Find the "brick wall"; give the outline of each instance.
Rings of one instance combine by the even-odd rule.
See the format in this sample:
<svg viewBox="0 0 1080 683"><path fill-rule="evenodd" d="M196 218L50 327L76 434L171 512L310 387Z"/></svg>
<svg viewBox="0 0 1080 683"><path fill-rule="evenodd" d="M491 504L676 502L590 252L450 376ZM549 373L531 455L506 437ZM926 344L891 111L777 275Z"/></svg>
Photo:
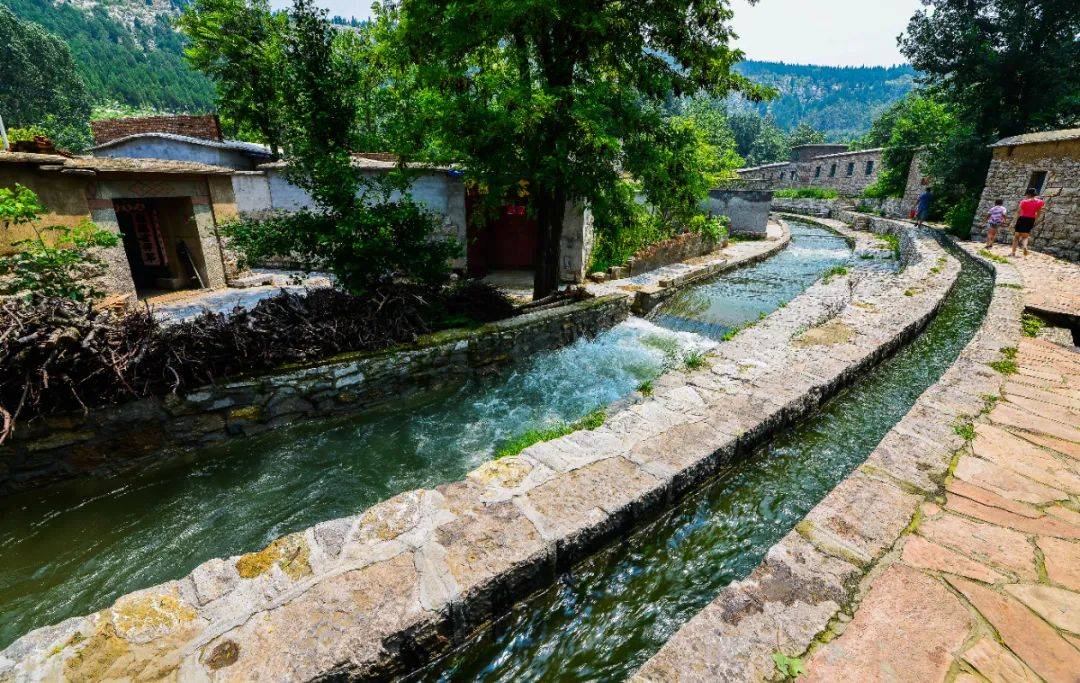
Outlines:
<svg viewBox="0 0 1080 683"><path fill-rule="evenodd" d="M177 115L175 116L158 116L102 120L90 122L95 141L99 145L109 141L130 135L144 133L166 133L218 141L223 140L217 115L194 116L190 115Z"/></svg>
<svg viewBox="0 0 1080 683"><path fill-rule="evenodd" d="M1033 173L1046 172L1047 176L1041 195L1047 202L1035 224L1030 241L1031 248L1075 262L1080 262L1080 140L1063 141L995 148L994 153L972 231L972 239L985 239L986 232L985 217L994 200L1002 198L1009 213L1005 227L998 232L998 242L1011 242L1019 202L1028 186Z"/></svg>

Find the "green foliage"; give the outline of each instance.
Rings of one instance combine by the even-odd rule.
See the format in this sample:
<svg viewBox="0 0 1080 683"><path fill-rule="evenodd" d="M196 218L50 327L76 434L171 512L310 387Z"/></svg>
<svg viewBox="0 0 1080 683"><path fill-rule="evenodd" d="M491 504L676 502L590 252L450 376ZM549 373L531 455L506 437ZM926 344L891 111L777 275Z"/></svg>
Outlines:
<svg viewBox="0 0 1080 683"><path fill-rule="evenodd" d="M827 283L834 277L848 275L848 270L845 266L837 265L826 271L822 278L825 283Z"/></svg>
<svg viewBox="0 0 1080 683"><path fill-rule="evenodd" d="M20 20L8 7L0 5L0 86L0 111L6 125L14 128L31 127L36 133L49 137L57 146L77 152L85 151L92 142L89 127L90 104L87 88L79 76L70 50L63 40L34 23Z"/></svg>
<svg viewBox="0 0 1080 683"><path fill-rule="evenodd" d="M1074 67L1080 60L1080 4L1069 0L973 0L964 3L951 0L927 0L925 8L914 15L899 43L936 100L945 103L957 123L953 131L930 150L925 172L932 177L939 206L948 206L979 195L991 157L987 145L1001 138L1026 132L1075 126L1080 117L1080 72Z"/></svg>
<svg viewBox="0 0 1080 683"><path fill-rule="evenodd" d="M900 261L901 255L901 250L899 238L897 235L890 233L883 233L876 236L883 245L891 250L893 258Z"/></svg>
<svg viewBox="0 0 1080 683"><path fill-rule="evenodd" d="M867 147L884 147L882 158L882 170L876 183L863 194L869 197L902 197L906 188L911 162L917 150L921 148L932 148L954 133L956 126L955 119L944 104L916 91L894 104L877 119L863 140Z"/></svg>
<svg viewBox="0 0 1080 683"><path fill-rule="evenodd" d="M214 82L217 108L232 133L264 141L276 152L281 146L280 100L283 89L282 51L287 22L285 13L271 14L267 0L194 0L185 9L176 24L189 40L184 53L192 66L208 76Z"/></svg>
<svg viewBox="0 0 1080 683"><path fill-rule="evenodd" d="M603 425L607 416L603 409L596 409L577 421L570 423L559 421L545 427L530 429L523 433L510 439L496 450L494 458L499 459L519 454L527 448L537 443L553 440L574 432L582 430L593 430Z"/></svg>
<svg viewBox="0 0 1080 683"><path fill-rule="evenodd" d="M706 357L703 353L695 351L691 351L684 356L683 361L686 368L690 370L696 370L705 367L707 363Z"/></svg>
<svg viewBox="0 0 1080 683"><path fill-rule="evenodd" d="M991 368L1000 373L1006 375L1014 374L1018 370L1018 366L1016 362L1018 351L1017 347L1003 347L999 350L1002 355L1003 359L991 362L988 364Z"/></svg>
<svg viewBox="0 0 1080 683"><path fill-rule="evenodd" d="M803 188L784 188L773 191L774 197L787 198L835 199L839 197L839 192L833 189L809 187Z"/></svg>
<svg viewBox="0 0 1080 683"><path fill-rule="evenodd" d="M1041 330L1046 327L1046 322L1040 318L1032 314L1024 313L1021 320L1021 326L1023 335L1029 337L1037 337Z"/></svg>
<svg viewBox="0 0 1080 683"><path fill-rule="evenodd" d="M825 143L826 139L825 135L804 121L799 123L791 132L788 137L788 147L794 147L804 145Z"/></svg>
<svg viewBox="0 0 1080 683"><path fill-rule="evenodd" d="M213 91L209 80L186 65L182 54L184 38L173 28L169 14L155 13L150 20L135 15L127 25L110 15L110 10L125 11L124 3L97 3L83 10L73 3L45 2L41 0L3 0L20 19L38 24L67 43L74 60L63 70L73 78L78 75L95 101L119 102L135 107L169 111L206 112L213 106ZM38 51L39 64L56 68L60 66ZM131 4L137 8L144 3L133 0ZM1 76L0 83L7 83ZM183 4L178 0L173 5Z"/></svg>
<svg viewBox="0 0 1080 683"><path fill-rule="evenodd" d="M954 432L966 441L972 441L976 437L974 424L970 422L965 422L954 425Z"/></svg>
<svg viewBox="0 0 1080 683"><path fill-rule="evenodd" d="M804 665L801 658L788 656L779 651L772 653L772 659L778 672L787 679L795 679L804 673Z"/></svg>
<svg viewBox="0 0 1080 683"><path fill-rule="evenodd" d="M23 186L16 184L14 188L0 188L0 227L4 230L24 225L32 228L35 238L12 242L16 252L0 258L0 294L31 296L37 295L83 301L98 298L103 293L93 286L93 279L105 272L104 263L93 253L96 248L114 247L120 242L116 234L100 229L88 220L73 228L65 226L37 226L37 222L45 211L34 192Z"/></svg>
<svg viewBox="0 0 1080 683"><path fill-rule="evenodd" d="M731 10L723 0L706 0L696 3L592 4L558 0L540 5L484 0L438 3L421 0L404 0L376 7L378 23L387 37L387 51L395 53L399 64L419 64L416 81L418 101L429 102L427 127L466 169L469 177L488 190L488 201L498 203L523 180L540 233L534 295L545 296L558 286L558 250L567 203L595 203L611 199L624 172L639 181L649 203L668 219L670 207L684 211L701 200L708 187L709 139L694 123L666 115L664 105L669 95L722 97L737 91L757 100L772 94L730 70L742 54L729 47Z"/></svg>
<svg viewBox="0 0 1080 683"><path fill-rule="evenodd" d="M353 163L352 152L361 148L369 132L361 115L364 90L362 52L356 47L356 33L332 29L324 14L308 0L297 0L288 16L288 22L276 27L279 49L274 53L274 69L280 69L280 95L265 104L274 110L265 116L283 129L282 142L289 160L288 177L312 196L319 208L257 220L240 220L222 229L247 259L256 260L284 254L308 268L325 268L335 275L340 286L358 295L389 279L402 278L426 284L440 284L448 278L448 263L460 248L453 240L436 238L442 222L410 199L393 197L407 188L409 179L403 172L370 179ZM222 60L221 72L243 68L244 54L224 53L203 57ZM267 12L265 7L245 6L253 12ZM215 46L211 40L204 47L211 52Z"/></svg>
<svg viewBox="0 0 1080 683"><path fill-rule="evenodd" d="M987 259L997 263L1005 264L1009 263L1008 259L1004 257L994 253L986 249L980 249L978 253L981 256Z"/></svg>
<svg viewBox="0 0 1080 683"><path fill-rule="evenodd" d="M952 205L945 215L945 219L948 225L948 233L965 240L970 238L972 228L974 223L979 201L977 197L966 197Z"/></svg>
<svg viewBox="0 0 1080 683"><path fill-rule="evenodd" d="M652 380L645 380L639 384L636 391L646 397L651 396L653 392L653 384Z"/></svg>

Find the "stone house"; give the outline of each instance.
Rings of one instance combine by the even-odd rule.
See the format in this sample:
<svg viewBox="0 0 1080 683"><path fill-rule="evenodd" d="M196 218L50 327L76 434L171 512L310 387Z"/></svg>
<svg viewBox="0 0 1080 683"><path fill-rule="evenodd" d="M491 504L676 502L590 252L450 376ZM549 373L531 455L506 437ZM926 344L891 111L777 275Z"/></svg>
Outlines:
<svg viewBox="0 0 1080 683"><path fill-rule="evenodd" d="M135 294L142 296L166 290L224 286L236 273L236 261L222 245L216 226L237 216L230 169L192 162L117 158L71 157L49 154L0 152L0 187L11 187L18 183L34 191L49 212L40 220L41 225L75 226L87 219L121 236L120 246L102 251L108 268L100 287L111 294ZM0 253L10 253L14 248L11 244L34 234L26 227L21 234L11 228L0 235Z"/></svg>
<svg viewBox="0 0 1080 683"><path fill-rule="evenodd" d="M1080 128L1019 135L1003 139L992 145L992 158L972 230L972 240L986 239L985 216L996 199L1003 199L1009 212L1006 227L998 232L998 242L1011 242L1018 203L1027 188L1033 188L1047 201L1031 234L1030 247L1074 262L1080 261Z"/></svg>
<svg viewBox="0 0 1080 683"><path fill-rule="evenodd" d="M760 189L770 190L811 187L836 190L843 197L856 197L877 180L882 166L882 148L849 151L847 145L827 144L797 146L792 149L789 161L736 170L741 179L755 181Z"/></svg>

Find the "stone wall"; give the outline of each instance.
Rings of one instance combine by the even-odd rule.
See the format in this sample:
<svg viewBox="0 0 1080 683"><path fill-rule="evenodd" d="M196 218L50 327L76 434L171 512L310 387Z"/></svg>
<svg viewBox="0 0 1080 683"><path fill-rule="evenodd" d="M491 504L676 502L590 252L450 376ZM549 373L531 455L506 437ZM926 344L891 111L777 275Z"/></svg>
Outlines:
<svg viewBox="0 0 1080 683"><path fill-rule="evenodd" d="M910 338L930 319L955 280L959 266L925 233L909 238L921 258L898 274L871 264L882 256L873 237L854 234L860 253L878 252L873 259L853 261L848 273L820 282L757 325L720 344L704 368L673 370L655 383L653 393L612 413L602 427L534 445L517 455L484 464L461 481L429 489L404 492L357 515L329 521L279 539L257 553L207 561L185 577L125 596L109 608L29 633L0 653L0 677L47 680L56 676L122 678L152 669L156 676L186 679L305 680L327 677L388 680L454 647L536 589L549 586L578 560L656 516L730 460L807 413ZM150 613L154 621L130 617Z"/></svg>
<svg viewBox="0 0 1080 683"><path fill-rule="evenodd" d="M228 168L249 171L254 169L252 157L240 151L223 145L201 144L165 137L141 137L121 141L107 147L94 149L94 156L103 157L115 157L148 158L170 160L189 161Z"/></svg>
<svg viewBox="0 0 1080 683"><path fill-rule="evenodd" d="M915 153L911 162L904 194L901 200L901 207L902 217L907 217L911 211L915 209L918 198L930 182L929 176L925 175L924 167L927 159L927 152L920 150Z"/></svg>
<svg viewBox="0 0 1080 683"><path fill-rule="evenodd" d="M706 205L709 216L724 215L729 217L731 234L762 237L766 235L772 192L765 190L751 190L718 188L709 190Z"/></svg>
<svg viewBox="0 0 1080 683"><path fill-rule="evenodd" d="M1003 199L1009 214L1006 224L998 233L998 241L1004 243L1011 242L1020 199L1030 183L1033 173L1044 172L1048 174L1041 196L1047 201L1035 225L1029 241L1031 248L1074 262L1080 261L1080 139L995 148L972 231L972 240L986 240L986 214L996 199Z"/></svg>
<svg viewBox="0 0 1080 683"><path fill-rule="evenodd" d="M709 253L721 246L701 233L691 233L682 234L638 250L626 263L623 267L626 276L636 276L666 265L679 262Z"/></svg>
<svg viewBox="0 0 1080 683"><path fill-rule="evenodd" d="M141 133L167 133L218 141L223 140L217 115L168 115L166 116L155 116L109 119L92 121L90 125L96 144L100 145L118 138Z"/></svg>
<svg viewBox="0 0 1080 683"><path fill-rule="evenodd" d="M874 183L878 179L882 166L882 149L872 149L817 157L807 163L801 164L797 172L796 186L807 187L817 187L836 190L844 197L858 197L866 187Z"/></svg>
<svg viewBox="0 0 1080 683"><path fill-rule="evenodd" d="M140 400L81 414L53 417L21 425L9 441L0 447L0 491L28 488L78 476L103 475L231 438L248 436L300 420L365 409L419 392L455 384L470 375L488 373L513 360L566 345L583 336L593 336L628 317L631 299L624 295L612 295L522 315L473 330L460 330L437 333L410 347L369 354L350 354L319 364L207 386L180 397Z"/></svg>

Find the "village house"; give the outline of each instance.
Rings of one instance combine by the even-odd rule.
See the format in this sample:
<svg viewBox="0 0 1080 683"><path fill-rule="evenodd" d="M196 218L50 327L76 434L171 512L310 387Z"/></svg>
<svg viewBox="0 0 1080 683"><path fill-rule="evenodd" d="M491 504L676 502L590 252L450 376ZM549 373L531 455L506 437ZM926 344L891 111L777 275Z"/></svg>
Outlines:
<svg viewBox="0 0 1080 683"><path fill-rule="evenodd" d="M742 180L753 181L762 189L774 190L789 188L819 188L836 190L842 197L857 197L869 186L877 181L881 169L883 148L850 151L847 145L837 144L814 144L793 147L788 161L740 169L736 172Z"/></svg>
<svg viewBox="0 0 1080 683"><path fill-rule="evenodd" d="M972 230L972 240L986 240L986 214L997 198L1003 200L1008 212L1009 219L997 235L998 241L1011 243L1018 202L1028 188L1033 188L1046 202L1031 234L1030 245L1033 249L1075 262L1080 261L1080 128L1061 130L1020 135L1003 139L992 145L992 159Z"/></svg>
<svg viewBox="0 0 1080 683"><path fill-rule="evenodd" d="M122 239L118 247L102 250L108 268L100 287L110 294L135 294L141 297L172 290L225 286L237 273L237 259L223 247L216 226L238 216L232 186L232 169L193 162L150 159L71 157L61 155L0 151L0 188L20 184L35 192L48 211L40 220L40 226L60 225L72 227L88 219L99 227L117 233ZM11 253L13 243L33 235L29 227L22 227L23 233L11 228L0 235L0 253Z"/></svg>

